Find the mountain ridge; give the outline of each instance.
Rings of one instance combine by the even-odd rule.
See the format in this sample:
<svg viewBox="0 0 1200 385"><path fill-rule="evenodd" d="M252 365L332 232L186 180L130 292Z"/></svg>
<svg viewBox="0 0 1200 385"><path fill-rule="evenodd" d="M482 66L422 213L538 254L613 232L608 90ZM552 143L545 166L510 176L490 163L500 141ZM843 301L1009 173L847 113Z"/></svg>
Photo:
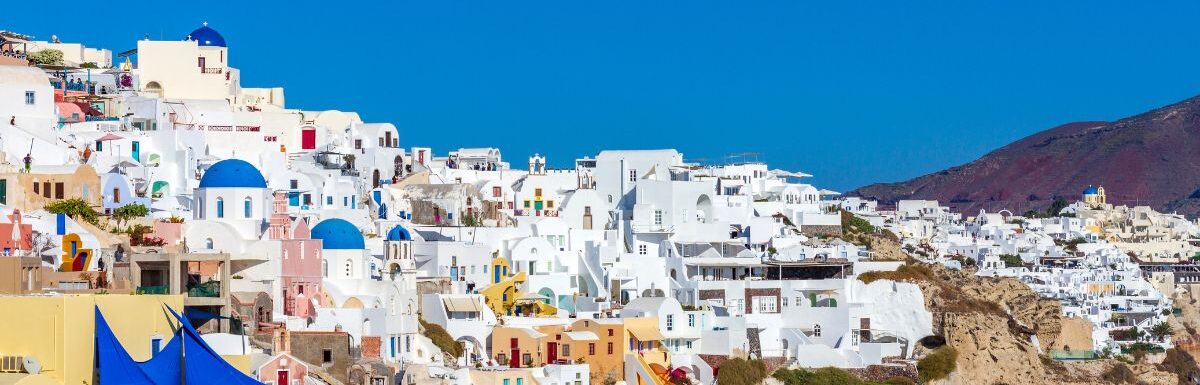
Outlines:
<svg viewBox="0 0 1200 385"><path fill-rule="evenodd" d="M878 200L886 206L905 199L935 199L969 215L981 209L991 211L1006 209L1018 214L1047 207L1058 197L1073 200L1080 198L1080 192L1090 185L1105 186L1109 203L1120 205L1147 205L1163 211L1175 211L1190 216L1200 215L1200 95L1179 102L1111 122L1089 121L1068 123L1035 133L993 150L970 162L900 182L871 184L851 191L848 195Z"/></svg>

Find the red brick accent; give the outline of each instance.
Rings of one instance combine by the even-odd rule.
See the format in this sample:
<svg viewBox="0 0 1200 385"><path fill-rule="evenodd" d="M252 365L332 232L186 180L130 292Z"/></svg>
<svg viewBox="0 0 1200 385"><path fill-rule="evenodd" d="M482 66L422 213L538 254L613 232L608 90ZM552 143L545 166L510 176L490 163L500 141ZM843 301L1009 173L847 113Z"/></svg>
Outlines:
<svg viewBox="0 0 1200 385"><path fill-rule="evenodd" d="M361 351L362 358L365 359L380 358L381 337L377 336L362 336Z"/></svg>

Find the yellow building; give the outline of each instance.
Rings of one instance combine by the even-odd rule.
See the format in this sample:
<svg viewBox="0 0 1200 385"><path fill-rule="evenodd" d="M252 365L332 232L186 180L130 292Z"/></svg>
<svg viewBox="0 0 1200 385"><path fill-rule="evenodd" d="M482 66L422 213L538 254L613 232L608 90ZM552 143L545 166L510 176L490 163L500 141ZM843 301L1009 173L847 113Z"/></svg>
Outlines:
<svg viewBox="0 0 1200 385"><path fill-rule="evenodd" d="M577 320L565 328L559 325L531 326L501 326L494 328L492 336L492 356L501 365L512 367L540 367L548 364L581 362L589 365L593 382L598 382L606 377L623 378L625 371L626 355L633 354L639 357L631 361L647 366L642 371L649 373L665 372L670 365L670 354L662 346L663 337L658 328L659 323L656 317L641 318ZM658 376L649 376L659 380Z"/></svg>
<svg viewBox="0 0 1200 385"><path fill-rule="evenodd" d="M94 308L99 307L122 345L134 360L144 361L150 358L152 346L166 344L173 335L172 323L163 308L164 304L179 312L183 311L183 297L178 295L151 295L81 294L46 296L0 296L0 309L5 309L0 316L0 356L33 357L41 366L41 373L34 375L27 375L14 383L23 384L60 384L83 385L92 384L94 376L95 325Z"/></svg>
<svg viewBox="0 0 1200 385"><path fill-rule="evenodd" d="M1092 207L1100 207L1106 204L1106 196L1104 186L1089 186L1082 192L1082 199L1085 204Z"/></svg>

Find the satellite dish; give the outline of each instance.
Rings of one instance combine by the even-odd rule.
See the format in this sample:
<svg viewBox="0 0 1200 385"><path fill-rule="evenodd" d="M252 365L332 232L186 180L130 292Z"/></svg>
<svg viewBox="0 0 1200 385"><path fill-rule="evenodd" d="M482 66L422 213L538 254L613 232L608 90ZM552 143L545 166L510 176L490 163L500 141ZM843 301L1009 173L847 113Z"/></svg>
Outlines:
<svg viewBox="0 0 1200 385"><path fill-rule="evenodd" d="M41 370L41 366L39 362L35 357L29 356L25 356L23 359L23 367L26 372L30 374L39 374Z"/></svg>

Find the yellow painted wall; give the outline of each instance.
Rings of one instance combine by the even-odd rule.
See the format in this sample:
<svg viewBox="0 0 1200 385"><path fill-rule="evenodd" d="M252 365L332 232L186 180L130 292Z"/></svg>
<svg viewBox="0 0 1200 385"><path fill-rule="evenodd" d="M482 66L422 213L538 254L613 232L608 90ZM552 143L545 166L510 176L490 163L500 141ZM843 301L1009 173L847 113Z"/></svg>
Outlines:
<svg viewBox="0 0 1200 385"><path fill-rule="evenodd" d="M150 339L155 336L162 336L165 343L171 338L172 326L162 306L164 303L179 312L183 307L183 297L178 295L81 295L0 297L0 356L34 356L42 364L43 376L52 378L62 384L92 384L94 362L94 306L99 306L120 342L135 360L147 360L150 356Z"/></svg>

